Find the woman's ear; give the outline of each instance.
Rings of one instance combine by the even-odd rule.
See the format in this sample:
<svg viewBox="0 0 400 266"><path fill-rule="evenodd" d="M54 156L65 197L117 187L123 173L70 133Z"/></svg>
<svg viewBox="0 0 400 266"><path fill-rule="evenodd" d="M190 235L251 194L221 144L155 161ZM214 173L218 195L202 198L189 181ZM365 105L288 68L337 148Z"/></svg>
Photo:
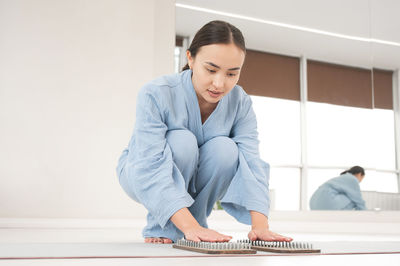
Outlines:
<svg viewBox="0 0 400 266"><path fill-rule="evenodd" d="M193 61L193 57L192 57L190 52L188 49L186 52L186 55L188 63L189 68L192 69Z"/></svg>

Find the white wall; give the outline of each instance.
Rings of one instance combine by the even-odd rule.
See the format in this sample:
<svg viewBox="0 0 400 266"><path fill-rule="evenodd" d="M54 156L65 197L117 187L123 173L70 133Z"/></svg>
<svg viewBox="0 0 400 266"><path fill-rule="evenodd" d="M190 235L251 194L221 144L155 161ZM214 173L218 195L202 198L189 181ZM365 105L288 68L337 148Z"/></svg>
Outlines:
<svg viewBox="0 0 400 266"><path fill-rule="evenodd" d="M142 85L157 75L173 72L173 54L175 35L175 9L173 0L64 0L0 0L0 217L25 217L104 218L144 217L145 209L128 198L118 184L115 169L120 152L128 143L134 124L136 94Z"/></svg>

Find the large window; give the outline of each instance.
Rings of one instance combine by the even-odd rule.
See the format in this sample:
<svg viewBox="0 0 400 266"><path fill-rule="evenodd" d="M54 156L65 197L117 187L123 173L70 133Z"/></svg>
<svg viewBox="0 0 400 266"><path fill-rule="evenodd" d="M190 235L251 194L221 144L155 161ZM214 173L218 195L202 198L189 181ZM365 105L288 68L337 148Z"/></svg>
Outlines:
<svg viewBox="0 0 400 266"><path fill-rule="evenodd" d="M394 115L391 92L392 88L391 71L360 69L312 61L304 61L300 64L300 59L254 51L248 51L244 68L239 83L251 97L257 118L260 146L260 157L270 165L271 210L309 210L309 200L314 191L327 180L337 176L348 167L359 165L366 169L366 178L360 183L361 191L372 191L398 193L399 189L396 161ZM175 49L175 63L177 73L182 63L182 46ZM300 65L309 67L308 75L303 76L305 87L300 88ZM307 87L308 100L301 100L300 95Z"/></svg>

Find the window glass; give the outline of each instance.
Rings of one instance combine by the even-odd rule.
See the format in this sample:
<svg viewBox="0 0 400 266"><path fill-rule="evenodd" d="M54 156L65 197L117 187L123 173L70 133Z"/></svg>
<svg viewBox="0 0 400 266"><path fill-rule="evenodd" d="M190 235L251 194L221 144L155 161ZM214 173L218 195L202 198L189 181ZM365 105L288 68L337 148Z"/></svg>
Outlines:
<svg viewBox="0 0 400 266"><path fill-rule="evenodd" d="M180 71L180 59L181 49L183 48L179 47L175 47L174 54L174 67L175 73L179 73Z"/></svg>
<svg viewBox="0 0 400 266"><path fill-rule="evenodd" d="M373 133L374 138L371 144L373 153L372 152L373 161L374 159L373 167L377 169L382 169L395 170L396 168L395 157L396 159L395 152L394 114L393 110L379 109L373 109L372 112L373 112L371 124L371 130Z"/></svg>
<svg viewBox="0 0 400 266"><path fill-rule="evenodd" d="M392 110L357 108L309 102L307 104L308 163L312 165L323 166L349 166L358 165L368 168L386 169L393 170L395 169L394 115Z"/></svg>
<svg viewBox="0 0 400 266"><path fill-rule="evenodd" d="M286 100L275 98L256 96L251 96L254 111L256 115L260 144L260 154L262 159L273 165L299 165L301 156L300 147L300 104L298 101Z"/></svg>
<svg viewBox="0 0 400 266"><path fill-rule="evenodd" d="M300 199L300 169L295 167L300 165L300 104L298 101L286 100L275 98L256 96L251 96L254 112L256 113L260 144L260 157L271 165L270 181L271 207L272 210L298 210ZM285 166L293 166L291 167L274 167L274 165Z"/></svg>
<svg viewBox="0 0 400 266"><path fill-rule="evenodd" d="M397 176L395 173L391 173L376 171L367 170L366 173L365 177L360 184L360 187L362 191L368 191L387 192L391 192L396 193L400 191L398 191Z"/></svg>
<svg viewBox="0 0 400 266"><path fill-rule="evenodd" d="M270 173L270 188L271 206L271 210L299 210L300 202L300 170L297 168L276 168L272 167Z"/></svg>

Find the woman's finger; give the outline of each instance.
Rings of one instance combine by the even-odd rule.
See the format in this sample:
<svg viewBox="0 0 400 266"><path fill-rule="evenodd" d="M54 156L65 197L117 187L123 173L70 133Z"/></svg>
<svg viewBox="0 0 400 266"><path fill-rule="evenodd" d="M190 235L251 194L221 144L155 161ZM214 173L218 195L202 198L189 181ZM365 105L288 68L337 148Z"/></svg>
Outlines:
<svg viewBox="0 0 400 266"><path fill-rule="evenodd" d="M275 238L279 241L292 241L292 238L288 237L272 232Z"/></svg>

